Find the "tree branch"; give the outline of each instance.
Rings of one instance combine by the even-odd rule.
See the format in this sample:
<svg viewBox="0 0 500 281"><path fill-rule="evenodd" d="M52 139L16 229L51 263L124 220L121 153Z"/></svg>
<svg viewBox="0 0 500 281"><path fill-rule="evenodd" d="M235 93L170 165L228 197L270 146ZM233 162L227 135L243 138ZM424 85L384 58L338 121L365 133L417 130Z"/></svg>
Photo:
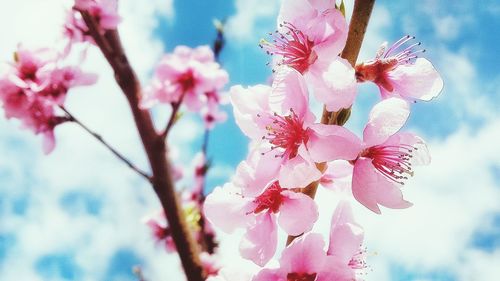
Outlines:
<svg viewBox="0 0 500 281"><path fill-rule="evenodd" d="M164 138L155 130L152 117L149 111L139 108L139 103L142 95L140 83L126 56L117 30L109 30L101 34L93 18L86 11L80 11L95 41L115 73L115 78L127 99L152 170L152 186L160 201L172 232L172 236L188 281L202 281L206 279L199 258L199 249L192 236L185 219L183 211L177 196L171 174L170 164L167 159L167 147Z"/></svg>
<svg viewBox="0 0 500 281"><path fill-rule="evenodd" d="M355 0L354 7L349 27L349 31L346 45L341 55L341 57L349 61L350 64L354 67L359 54L366 30L373 8L375 0ZM350 116L351 108L345 109L335 112L328 112L324 106L321 123L326 124L343 126L346 123ZM314 199L316 194L319 183L319 180L310 184L301 191L313 199ZM319 170L323 173L327 166L325 162L316 164ZM300 236L289 236L287 240L287 245L289 245L295 238Z"/></svg>
<svg viewBox="0 0 500 281"><path fill-rule="evenodd" d="M151 182L152 180L151 176L146 173L139 168L104 140L102 136L96 133L89 128L73 115L63 106L59 106L62 111L64 111L70 121L78 125L82 128L108 149L112 153L128 166L134 171L146 179Z"/></svg>

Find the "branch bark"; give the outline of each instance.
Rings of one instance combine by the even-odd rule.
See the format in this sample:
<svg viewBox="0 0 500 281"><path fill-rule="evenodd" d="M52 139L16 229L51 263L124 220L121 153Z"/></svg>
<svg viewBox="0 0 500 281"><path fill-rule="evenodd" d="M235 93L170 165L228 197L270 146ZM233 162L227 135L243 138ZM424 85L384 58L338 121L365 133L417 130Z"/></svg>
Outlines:
<svg viewBox="0 0 500 281"><path fill-rule="evenodd" d="M86 11L80 11L89 29L91 35L114 71L117 84L119 85L128 101L138 131L150 164L152 172L152 186L160 201L172 232L172 236L188 281L202 281L206 279L199 258L199 249L192 236L185 219L183 211L177 196L171 174L170 165L167 158L167 147L164 138L155 129L150 112L139 107L139 103L142 95L140 83L126 56L117 30L111 30L101 33L94 19Z"/></svg>
<svg viewBox="0 0 500 281"><path fill-rule="evenodd" d="M350 64L354 67L361 48L364 37L375 1L376 0L355 0L352 16L349 26L349 30L346 45L341 55L341 57L349 61ZM343 126L346 123L350 116L351 108L343 109L336 112L328 112L324 106L321 123L326 124ZM316 194L319 182L317 181L310 184L301 191L303 193L314 199ZM317 168L323 173L327 166L325 162L316 164ZM289 236L287 240L287 245L289 245L293 240L301 235L297 236Z"/></svg>

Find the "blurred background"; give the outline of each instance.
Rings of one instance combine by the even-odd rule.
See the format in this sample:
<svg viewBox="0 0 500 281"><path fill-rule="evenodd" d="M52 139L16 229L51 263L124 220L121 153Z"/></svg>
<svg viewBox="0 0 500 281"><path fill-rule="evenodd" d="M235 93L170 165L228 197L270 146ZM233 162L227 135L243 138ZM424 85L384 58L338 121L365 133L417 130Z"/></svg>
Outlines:
<svg viewBox="0 0 500 281"><path fill-rule="evenodd" d="M458 280L495 281L500 277L500 129L500 80L498 55L500 6L496 0L474 1L401 1L379 0L375 5L360 59L371 59L382 41L392 42L407 34L415 35L427 51L426 55L440 72L445 82L444 92L432 102L415 104L406 129L419 133L428 143L433 159L430 166L417 169L416 176L403 187L404 196L415 205L407 210L384 210L382 215L376 215L354 203L356 219L364 226L369 268L363 278L367 280ZM182 280L177 256L167 254L161 245L156 245L149 230L141 221L143 217L158 210L159 204L147 182L132 172L97 142L79 128L69 123L56 129L56 150L48 156L43 156L40 139L2 117L0 121L0 280L137 280L132 271L132 266L141 265L147 280ZM215 18L227 21L225 33L227 42L219 60L230 75L230 85L266 83L271 72L266 63L271 59L258 48L258 40L274 29L280 2L276 0L216 0L208 1L186 0L152 0L148 1L120 0L120 11L123 21L119 27L129 58L144 84L148 81L154 66L162 54L181 44L193 47L212 43L216 33L212 23ZM115 83L110 69L97 49L91 48L82 69L100 74L97 85L73 89L68 96L67 108L141 167L148 167L125 100ZM10 61L18 43L35 48L63 44L61 33L65 10L72 2L68 0L0 0L0 62ZM226 182L247 152L247 141L231 118L211 133L208 155L213 162L208 181L209 189ZM187 176L191 173L193 156L200 150L204 127L198 117L186 114L172 132L172 161L185 167ZM352 116L347 126L360 135L370 108L379 99L377 87L368 84L361 85ZM317 201L323 204L318 230L326 227L333 208L330 203L332 195L325 191L319 193ZM221 243L222 259L236 264L234 248L240 238L231 236ZM155 109L156 121L163 124L168 113L168 108L159 106ZM180 187L190 187L190 178L179 183ZM353 2L346 0L348 18ZM242 261L241 266L251 271L251 265ZM224 109L231 115L231 108L228 104Z"/></svg>

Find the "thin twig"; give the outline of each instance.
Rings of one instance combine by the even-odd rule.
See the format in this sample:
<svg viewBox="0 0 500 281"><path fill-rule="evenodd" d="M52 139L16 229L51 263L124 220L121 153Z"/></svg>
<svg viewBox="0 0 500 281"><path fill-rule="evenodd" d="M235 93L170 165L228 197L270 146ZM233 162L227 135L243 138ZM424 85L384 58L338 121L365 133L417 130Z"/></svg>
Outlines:
<svg viewBox="0 0 500 281"><path fill-rule="evenodd" d="M139 168L124 156L120 153L106 141L104 139L101 135L96 133L84 124L72 114L63 106L59 106L62 111L64 111L68 118L68 120L78 125L82 128L108 149L112 153L134 171L146 179L151 182L152 180L151 176L146 173Z"/></svg>

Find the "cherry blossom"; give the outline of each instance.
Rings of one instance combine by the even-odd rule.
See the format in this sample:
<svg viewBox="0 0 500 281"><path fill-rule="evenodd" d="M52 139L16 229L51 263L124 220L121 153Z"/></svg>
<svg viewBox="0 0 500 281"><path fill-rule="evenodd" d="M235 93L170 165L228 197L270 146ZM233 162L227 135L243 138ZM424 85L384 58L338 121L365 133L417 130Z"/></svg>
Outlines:
<svg viewBox="0 0 500 281"><path fill-rule="evenodd" d="M238 228L246 228L246 232L240 244L240 252L243 257L261 266L265 265L275 253L277 244L277 235L276 222L290 235L298 235L311 229L318 216L317 207L313 200L306 195L281 187L277 181L271 181L258 196L244 196L244 190L229 183L222 188L218 187L205 200L204 211L207 219L216 226L229 233Z"/></svg>
<svg viewBox="0 0 500 281"><path fill-rule="evenodd" d="M306 76L307 81L312 84L315 97L324 104L329 111L337 111L341 109L350 107L355 98L356 90L355 71L348 62L338 56L344 47L346 42L348 28L345 18L339 10L335 9L335 1L286 0L282 4L278 18L278 28L275 32L270 34L272 41L261 40L260 46L269 54L278 56L277 65L286 65L295 69Z"/></svg>
<svg viewBox="0 0 500 281"><path fill-rule="evenodd" d="M409 115L409 104L400 98L388 98L375 105L370 113L369 120L363 132L363 142L362 149L354 163L352 186L353 195L360 203L376 213L380 213L379 204L389 208L406 208L412 206L410 202L404 200L399 186L404 184L404 180L413 175L412 165L426 165L431 161L425 142L419 137L411 133L404 133L398 132L405 123Z"/></svg>
<svg viewBox="0 0 500 281"><path fill-rule="evenodd" d="M432 64L427 59L418 57L419 54L426 51L421 49L415 49L421 45L421 42L410 44L414 37L408 35L400 39L387 49L387 42L381 46L374 59L357 65L356 68L356 77L359 82L370 81L376 83L380 90L382 98L397 96L409 101L414 101L419 100L428 101L438 96L443 88L443 80ZM408 43L410 45L405 47Z"/></svg>
<svg viewBox="0 0 500 281"><path fill-rule="evenodd" d="M118 5L117 0L75 0L75 9L88 12L92 16L96 22L101 32L103 32L106 30L111 30L116 29L118 25L121 21L121 18L118 13Z"/></svg>
<svg viewBox="0 0 500 281"><path fill-rule="evenodd" d="M66 66L60 66L58 55L47 49L40 49L30 50L20 46L15 54L15 60L6 72L0 76L0 98L6 117L20 119L23 127L44 136L43 147L45 153L50 153L55 147L54 129L58 125L69 120L66 116L57 114L56 106L62 106L69 89L76 86L94 84L97 78L95 75L82 72L78 67Z"/></svg>
<svg viewBox="0 0 500 281"><path fill-rule="evenodd" d="M213 53L208 46L203 46L192 49L186 46L179 46L175 48L173 53L165 55L156 68L153 79L142 102L143 108L148 108L157 103L165 103L169 104L184 103L189 110L197 112L205 105L209 102L219 101L210 94L223 88L228 81L228 75L226 71L220 68L219 64L215 62Z"/></svg>
<svg viewBox="0 0 500 281"><path fill-rule="evenodd" d="M315 163L341 159L354 160L359 150L359 142L356 136L346 129L339 126L314 123L315 117L309 108L308 92L304 78L300 73L291 68L283 68L276 76L273 87L260 85L252 87L246 89L240 86L233 86L230 91L236 121L243 132L253 140L257 149L266 151L261 153L271 155L268 161L261 161L262 166L275 167L281 165L279 169L279 182L282 187L287 188L305 187L310 183L321 178L321 173L317 168ZM268 168L259 168L263 170Z"/></svg>
<svg viewBox="0 0 500 281"><path fill-rule="evenodd" d="M360 248L363 238L363 229L353 221L352 212L347 202L341 201L337 207L332 219L330 234L330 241L327 252L325 249L325 243L321 234L315 233L309 233L301 237L294 240L288 247L284 249L279 260L279 268L270 269L266 268L262 269L251 281L347 281L356 280L356 271L365 267L363 252Z"/></svg>

